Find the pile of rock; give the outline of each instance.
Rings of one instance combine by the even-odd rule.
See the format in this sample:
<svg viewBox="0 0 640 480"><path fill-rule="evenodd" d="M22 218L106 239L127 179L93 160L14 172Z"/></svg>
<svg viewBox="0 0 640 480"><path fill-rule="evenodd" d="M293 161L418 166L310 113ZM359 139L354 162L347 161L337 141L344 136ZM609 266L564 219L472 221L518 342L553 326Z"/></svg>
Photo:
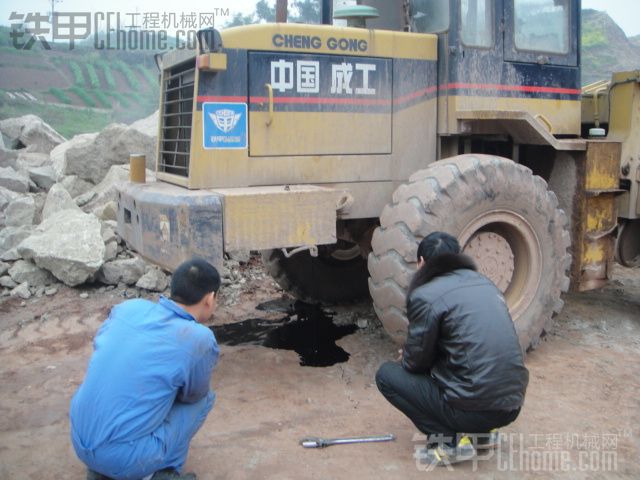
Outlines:
<svg viewBox="0 0 640 480"><path fill-rule="evenodd" d="M170 279L163 271L147 263L134 253L127 250L117 233L116 215L117 211L116 186L129 177L128 157L131 152L146 154L148 168L155 164L155 147L157 140L157 113L130 126L115 123L99 133L78 135L67 141L49 125L33 114L0 121L0 138L4 137L0 147L0 286L3 294L26 298L56 293L56 284L63 283L71 287L98 281L107 285L125 285L153 291L164 291ZM154 180L154 172L147 169L147 179Z"/></svg>

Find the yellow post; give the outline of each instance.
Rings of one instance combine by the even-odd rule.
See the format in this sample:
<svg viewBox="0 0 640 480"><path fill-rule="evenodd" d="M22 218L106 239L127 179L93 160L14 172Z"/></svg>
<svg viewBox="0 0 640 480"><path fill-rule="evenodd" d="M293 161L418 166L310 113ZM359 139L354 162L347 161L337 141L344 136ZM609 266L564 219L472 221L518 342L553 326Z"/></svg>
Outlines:
<svg viewBox="0 0 640 480"><path fill-rule="evenodd" d="M131 182L136 183L146 183L146 156L143 154L130 154L130 174L129 178Z"/></svg>

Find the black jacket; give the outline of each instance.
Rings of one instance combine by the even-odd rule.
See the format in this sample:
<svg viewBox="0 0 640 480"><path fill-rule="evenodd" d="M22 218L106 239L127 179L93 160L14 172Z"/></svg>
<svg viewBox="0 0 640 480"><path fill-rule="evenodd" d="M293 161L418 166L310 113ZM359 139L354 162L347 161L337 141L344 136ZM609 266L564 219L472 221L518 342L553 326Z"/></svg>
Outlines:
<svg viewBox="0 0 640 480"><path fill-rule="evenodd" d="M417 272L413 284L427 282L410 291L407 301L409 328L407 340L403 352L402 365L406 370L416 373L429 373L440 385L446 401L455 408L478 411L512 410L522 406L528 381L528 371L524 365L523 356L512 320L503 296L491 281L476 271L473 261L465 255L445 254L433 258L427 265Z"/></svg>

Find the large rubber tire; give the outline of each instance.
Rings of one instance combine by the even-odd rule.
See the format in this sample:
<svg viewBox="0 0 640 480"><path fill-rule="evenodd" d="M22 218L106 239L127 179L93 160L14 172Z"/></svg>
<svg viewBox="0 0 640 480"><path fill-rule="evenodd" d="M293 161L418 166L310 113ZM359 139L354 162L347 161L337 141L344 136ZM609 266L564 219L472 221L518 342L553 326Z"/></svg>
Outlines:
<svg viewBox="0 0 640 480"><path fill-rule="evenodd" d="M320 256L312 257L307 251L298 253L287 259L280 250L270 250L262 253L263 263L270 274L283 289L297 298L305 301L337 304L351 302L368 296L367 277L368 279L367 261L360 255L348 260L339 260L323 253L321 246Z"/></svg>
<svg viewBox="0 0 640 480"><path fill-rule="evenodd" d="M640 266L640 218L633 220L623 220L620 224L617 238L615 251L616 259L621 265L628 267L636 267Z"/></svg>
<svg viewBox="0 0 640 480"><path fill-rule="evenodd" d="M406 339L407 322L405 302L406 289L415 270L417 245L423 237L434 231L445 231L457 237L465 253L471 253L480 265L480 271L502 286L523 349L534 348L550 325L553 314L562 308L561 292L566 291L570 283L567 274L571 259L568 250L570 243L566 215L559 209L556 195L547 189L547 183L525 167L503 158L484 155L463 155L437 162L414 174L394 192L391 203L382 212L379 228L374 232L368 266L370 274L369 287L376 312L390 336L400 344ZM478 247L486 239L498 246L488 254L478 255ZM513 255L501 255L505 250L511 251ZM514 272L508 277L509 267Z"/></svg>

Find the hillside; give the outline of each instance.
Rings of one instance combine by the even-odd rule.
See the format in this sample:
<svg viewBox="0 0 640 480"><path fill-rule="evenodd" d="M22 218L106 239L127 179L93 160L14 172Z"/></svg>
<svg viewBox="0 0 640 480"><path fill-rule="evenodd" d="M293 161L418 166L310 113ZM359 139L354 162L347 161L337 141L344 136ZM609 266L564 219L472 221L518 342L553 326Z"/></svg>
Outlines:
<svg viewBox="0 0 640 480"><path fill-rule="evenodd" d="M600 80L610 78L611 72L640 69L640 36L628 38L620 27L604 12L588 9L584 9L582 13L582 84L585 85Z"/></svg>
<svg viewBox="0 0 640 480"><path fill-rule="evenodd" d="M78 46L70 52L67 46L53 45L52 50L46 50L36 43L30 50L17 50L9 42L9 28L0 26L0 70L0 119L34 113L55 127L65 138L84 132L96 131L113 122L129 123L147 116L157 109L159 88L157 71L152 56L154 52L98 51L91 46Z"/></svg>

